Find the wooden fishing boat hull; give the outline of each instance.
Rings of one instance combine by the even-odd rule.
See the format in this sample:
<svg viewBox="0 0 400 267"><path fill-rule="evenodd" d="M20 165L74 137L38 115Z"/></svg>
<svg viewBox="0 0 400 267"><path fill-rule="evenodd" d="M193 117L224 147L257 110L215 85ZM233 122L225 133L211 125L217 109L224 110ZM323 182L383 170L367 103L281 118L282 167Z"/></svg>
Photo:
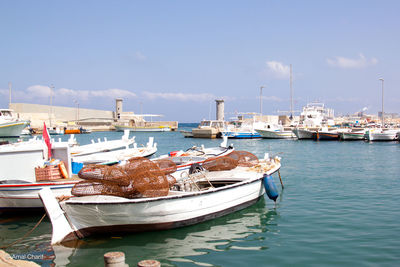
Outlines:
<svg viewBox="0 0 400 267"><path fill-rule="evenodd" d="M314 139L317 140L338 140L339 138L339 133L335 132L325 132L321 131L320 133L318 130L314 136Z"/></svg>

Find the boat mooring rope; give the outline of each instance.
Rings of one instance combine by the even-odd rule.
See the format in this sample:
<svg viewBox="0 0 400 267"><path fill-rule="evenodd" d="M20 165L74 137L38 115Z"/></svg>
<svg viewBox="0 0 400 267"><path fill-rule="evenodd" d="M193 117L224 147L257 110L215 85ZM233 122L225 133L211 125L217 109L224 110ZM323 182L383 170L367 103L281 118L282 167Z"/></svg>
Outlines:
<svg viewBox="0 0 400 267"><path fill-rule="evenodd" d="M40 224L46 216L46 212L42 217L30 231L29 231L23 236L17 240L5 246L1 246L0 249L6 249L20 242L25 238L31 234Z"/></svg>

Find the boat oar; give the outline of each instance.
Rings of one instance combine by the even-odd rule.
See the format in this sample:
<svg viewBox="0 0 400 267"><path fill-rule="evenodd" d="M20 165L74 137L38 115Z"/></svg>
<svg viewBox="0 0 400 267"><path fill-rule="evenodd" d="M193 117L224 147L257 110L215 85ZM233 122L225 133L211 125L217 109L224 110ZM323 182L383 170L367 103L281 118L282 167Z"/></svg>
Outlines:
<svg viewBox="0 0 400 267"><path fill-rule="evenodd" d="M278 168L278 173L280 181L282 188L283 190L284 188L284 186L281 178L280 171Z"/></svg>

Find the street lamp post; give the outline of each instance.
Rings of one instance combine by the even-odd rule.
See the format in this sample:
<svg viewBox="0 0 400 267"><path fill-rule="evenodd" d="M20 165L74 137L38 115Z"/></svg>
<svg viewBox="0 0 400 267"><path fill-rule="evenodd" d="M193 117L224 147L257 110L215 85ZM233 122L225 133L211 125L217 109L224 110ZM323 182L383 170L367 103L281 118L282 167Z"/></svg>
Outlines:
<svg viewBox="0 0 400 267"><path fill-rule="evenodd" d="M383 78L379 78L379 79L382 83L382 112L381 116L382 124L382 128L384 128L384 80Z"/></svg>

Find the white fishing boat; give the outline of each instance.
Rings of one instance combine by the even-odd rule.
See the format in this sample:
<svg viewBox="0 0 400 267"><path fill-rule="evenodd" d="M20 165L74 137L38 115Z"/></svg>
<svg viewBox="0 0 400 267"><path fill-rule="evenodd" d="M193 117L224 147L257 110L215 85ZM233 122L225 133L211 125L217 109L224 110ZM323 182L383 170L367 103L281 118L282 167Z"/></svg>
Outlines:
<svg viewBox="0 0 400 267"><path fill-rule="evenodd" d="M84 165L91 164L101 164L106 165L119 163L134 157L149 157L157 152L157 143L154 143L154 137L149 137L149 142L144 146L138 147L135 142L131 147L127 145L122 148L115 150L109 151L105 150L106 152L87 153L84 151L80 154L76 154L72 156L73 163L80 163ZM109 141L104 143L106 144L113 141ZM114 141L120 141L119 139ZM124 143L128 145L128 142ZM94 143L97 145L98 143Z"/></svg>
<svg viewBox="0 0 400 267"><path fill-rule="evenodd" d="M279 158L272 159L266 158L251 167L238 166L230 170L218 171L200 171L191 175L181 183L174 184L162 195L154 195L154 189L150 190L153 195L136 198L129 198L113 195L100 195L80 196L58 202L50 190L44 189L39 193L51 221L53 230L51 243L55 244L74 239L81 238L92 235L104 234L162 230L186 226L209 220L243 209L257 202L259 198L268 190L272 199L276 200L277 194L270 194L277 189L271 184L272 179L270 175L278 171L281 165ZM80 192L81 188L78 184L75 192Z"/></svg>
<svg viewBox="0 0 400 267"><path fill-rule="evenodd" d="M322 127L333 126L334 124L333 118L334 116L334 111L325 107L324 103L312 102L303 107L300 117L299 125L293 130L294 135L295 134L298 139L316 139L317 137L316 135L318 130Z"/></svg>
<svg viewBox="0 0 400 267"><path fill-rule="evenodd" d="M52 150L54 157L63 161L67 174L68 178L63 178L58 166L50 166L47 168L43 168L47 157L47 148L45 143L41 140L34 139L30 141L10 144L0 146L0 211L5 211L19 209L27 209L44 208L38 196L38 192L44 188L48 188L52 190L55 195L70 195L72 186L79 181L78 179L72 178L69 149L68 143L64 142L57 142L53 143Z"/></svg>
<svg viewBox="0 0 400 267"><path fill-rule="evenodd" d="M256 131L260 134L262 138L271 139L291 139L296 137L292 130L289 128L285 129L282 125L272 124L268 124L266 128L258 129L257 127Z"/></svg>
<svg viewBox="0 0 400 267"><path fill-rule="evenodd" d="M199 169L204 162L208 159L213 158L218 158L226 156L233 152L235 150L233 146L227 144L228 138L223 136L223 142L221 142L220 146L216 147L205 148L203 145L199 147L195 146L190 148L185 151L181 150L177 151L172 151L167 155L163 155L153 160L168 159L173 161L177 166L176 172L170 174L175 177L176 181L182 179L182 177L186 177Z"/></svg>
<svg viewBox="0 0 400 267"><path fill-rule="evenodd" d="M364 140L365 138L365 130L363 129L359 129L355 128L348 131L344 131L339 133L339 139L342 140Z"/></svg>
<svg viewBox="0 0 400 267"><path fill-rule="evenodd" d="M197 128L192 128L192 133L194 138L219 138L221 137L221 133L224 129L225 125L225 122L220 120L203 120Z"/></svg>
<svg viewBox="0 0 400 267"><path fill-rule="evenodd" d="M84 145L80 145L72 146L70 150L72 156L83 156L96 153L113 151L118 150L132 146L135 142L135 136L129 139L129 131L125 131L121 139L112 140L108 140L105 137L104 140L98 139L97 142L92 139L90 144ZM73 139L74 137L72 134L70 139Z"/></svg>
<svg viewBox="0 0 400 267"><path fill-rule="evenodd" d="M246 139L261 138L260 132L259 134L256 129L263 128L267 127L267 123L260 121L256 120L257 113L239 113L238 119L232 121L225 125L225 129L221 132L222 136L226 136L232 139ZM250 118L245 118L245 115L249 115L253 117Z"/></svg>
<svg viewBox="0 0 400 267"><path fill-rule="evenodd" d="M388 129L374 128L370 128L372 129L368 129L365 133L365 139L369 141L393 141L397 140L397 134L399 130L397 129Z"/></svg>
<svg viewBox="0 0 400 267"><path fill-rule="evenodd" d="M11 109L0 109L0 137L20 137L22 132L30 123L30 121L26 120L18 120L20 119L14 117Z"/></svg>
<svg viewBox="0 0 400 267"><path fill-rule="evenodd" d="M316 129L304 128L296 128L292 130L292 131L298 139L314 139L314 137L316 134Z"/></svg>

